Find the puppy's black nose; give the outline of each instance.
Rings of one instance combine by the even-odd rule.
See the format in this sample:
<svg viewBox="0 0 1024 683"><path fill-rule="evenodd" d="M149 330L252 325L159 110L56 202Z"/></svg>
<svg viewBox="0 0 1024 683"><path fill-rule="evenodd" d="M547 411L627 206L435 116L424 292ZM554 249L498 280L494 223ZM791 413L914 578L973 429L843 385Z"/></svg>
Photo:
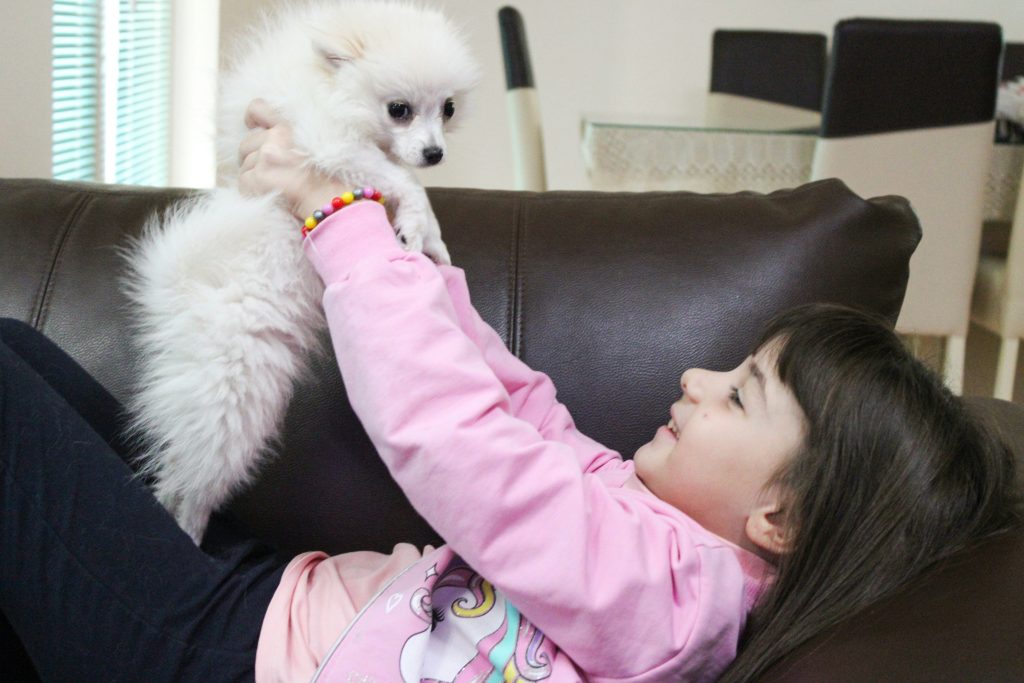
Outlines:
<svg viewBox="0 0 1024 683"><path fill-rule="evenodd" d="M436 165L441 161L444 155L444 151L440 147L434 146L423 149L423 156L428 165Z"/></svg>

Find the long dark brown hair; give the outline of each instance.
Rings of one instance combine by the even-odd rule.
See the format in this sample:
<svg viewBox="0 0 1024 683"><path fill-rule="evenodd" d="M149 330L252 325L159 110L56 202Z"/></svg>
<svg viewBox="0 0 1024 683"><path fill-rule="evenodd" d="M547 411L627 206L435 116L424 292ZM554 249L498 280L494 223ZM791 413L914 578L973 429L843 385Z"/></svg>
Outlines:
<svg viewBox="0 0 1024 683"><path fill-rule="evenodd" d="M769 483L783 495L783 518L791 537L789 550L779 559L777 576L750 616L738 656L721 681L749 681L757 678L794 648L867 606L891 594L943 558L1020 522L1012 453L967 412L962 401L947 390L939 377L913 356L887 324L867 314L835 305L810 305L787 311L767 325L759 345L780 342L777 369L781 382L790 389L807 417L806 443Z"/></svg>

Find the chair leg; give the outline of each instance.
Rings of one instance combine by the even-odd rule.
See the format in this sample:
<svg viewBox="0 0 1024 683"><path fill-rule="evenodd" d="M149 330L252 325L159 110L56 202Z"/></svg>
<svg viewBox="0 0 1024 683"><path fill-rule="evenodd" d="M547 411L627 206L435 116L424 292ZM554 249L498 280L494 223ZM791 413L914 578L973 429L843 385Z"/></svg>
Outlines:
<svg viewBox="0 0 1024 683"><path fill-rule="evenodd" d="M953 335L946 338L945 349L945 356L943 366L943 372L946 385L954 394L960 395L963 391L964 372L966 351L966 338L962 335Z"/></svg>
<svg viewBox="0 0 1024 683"><path fill-rule="evenodd" d="M1009 401L1012 400L1019 344L1019 338L1008 338L1004 337L1001 341L999 354L994 392L994 397Z"/></svg>
<svg viewBox="0 0 1024 683"><path fill-rule="evenodd" d="M547 187L544 154L544 149L538 95L535 88L516 88L507 92L507 105L511 129L513 158L515 175L515 189L530 191L545 191Z"/></svg>

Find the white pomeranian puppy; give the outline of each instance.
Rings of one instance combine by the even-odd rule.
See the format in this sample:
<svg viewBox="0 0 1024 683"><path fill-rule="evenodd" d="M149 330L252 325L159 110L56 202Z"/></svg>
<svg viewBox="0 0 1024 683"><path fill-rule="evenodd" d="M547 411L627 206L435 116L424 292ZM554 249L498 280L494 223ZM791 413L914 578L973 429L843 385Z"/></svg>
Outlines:
<svg viewBox="0 0 1024 683"><path fill-rule="evenodd" d="M284 6L253 32L222 81L218 140L224 186L178 206L151 221L139 241L128 250L127 291L136 308L137 344L141 361L140 383L129 406L133 430L144 443L143 472L152 479L156 496L198 544L211 514L249 481L276 438L295 384L325 327L321 308L322 284L301 253L300 226L278 197L248 198L237 192L238 146L247 132L243 115L249 102L261 97L292 125L294 140L312 164L355 188L371 185L383 191L398 237L408 250L421 250L438 262L451 262L425 192L409 168L437 165L446 154L445 131L462 111L465 95L478 79L478 70L459 31L439 11L403 2L334 0Z"/></svg>

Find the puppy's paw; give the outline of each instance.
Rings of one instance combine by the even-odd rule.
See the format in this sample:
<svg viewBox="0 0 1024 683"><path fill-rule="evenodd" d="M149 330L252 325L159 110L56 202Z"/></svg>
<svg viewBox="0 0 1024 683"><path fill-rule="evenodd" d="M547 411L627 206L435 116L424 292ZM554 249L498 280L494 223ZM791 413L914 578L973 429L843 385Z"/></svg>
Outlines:
<svg viewBox="0 0 1024 683"><path fill-rule="evenodd" d="M423 239L423 253L429 257L436 263L443 265L451 265L451 259L446 246L441 238L439 231L438 232L429 234Z"/></svg>
<svg viewBox="0 0 1024 683"><path fill-rule="evenodd" d="M422 211L415 208L409 204L400 204L397 208L392 222L397 238L407 252L422 252L424 248L424 243L427 232L428 217Z"/></svg>
<svg viewBox="0 0 1024 683"><path fill-rule="evenodd" d="M398 215L394 221L394 226L397 238L406 251L417 252L422 252L424 245L424 234L417 221L409 220L409 215Z"/></svg>
<svg viewBox="0 0 1024 683"><path fill-rule="evenodd" d="M425 211L407 211L396 216L396 230L403 245L408 251L420 251L437 263L447 265L451 264L450 256L441 236L440 227L436 218L428 205Z"/></svg>

